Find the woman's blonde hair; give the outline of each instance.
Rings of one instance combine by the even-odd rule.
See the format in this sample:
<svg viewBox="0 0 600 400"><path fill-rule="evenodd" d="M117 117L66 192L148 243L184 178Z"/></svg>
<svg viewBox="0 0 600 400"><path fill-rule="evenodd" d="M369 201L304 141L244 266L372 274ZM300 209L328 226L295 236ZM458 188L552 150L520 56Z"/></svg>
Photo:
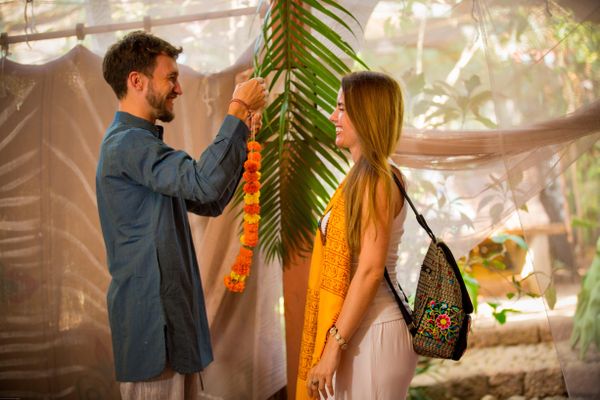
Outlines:
<svg viewBox="0 0 600 400"><path fill-rule="evenodd" d="M344 189L346 216L346 224L349 245L352 252L358 255L364 227L360 226L364 206L365 207L367 222L372 220L375 224L379 223L376 210L376 189L379 181L383 184L390 217L392 213L391 194L392 173L388 158L394 150L400 137L401 127L403 119L403 101L400 86L394 79L382 73L363 71L349 74L342 78L342 87L345 109L356 131L361 148L361 155L348 174ZM365 204L365 193L368 199Z"/></svg>

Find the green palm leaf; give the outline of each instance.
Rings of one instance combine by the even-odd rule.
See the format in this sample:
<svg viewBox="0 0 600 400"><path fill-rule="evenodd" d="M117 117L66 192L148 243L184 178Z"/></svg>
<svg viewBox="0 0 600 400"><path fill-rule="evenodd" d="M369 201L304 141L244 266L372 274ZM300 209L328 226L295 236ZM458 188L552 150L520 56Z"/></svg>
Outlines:
<svg viewBox="0 0 600 400"><path fill-rule="evenodd" d="M326 116L334 110L341 76L349 72L349 66L335 54L345 54L353 60L366 67L349 45L320 18L323 14L350 31L347 21L356 19L346 10L334 1L301 0L274 0L266 16L262 30L262 45L255 53L255 75L262 76L270 82L270 90L278 92L276 97L263 112L263 127L257 140L263 144L260 239L260 245L268 260L276 258L286 264L292 254L309 250L318 220L332 191L338 183L336 172L343 173L349 164L346 157L335 145L335 129ZM236 201L241 201L243 193L239 189ZM318 10L320 17L315 16L312 10Z"/></svg>

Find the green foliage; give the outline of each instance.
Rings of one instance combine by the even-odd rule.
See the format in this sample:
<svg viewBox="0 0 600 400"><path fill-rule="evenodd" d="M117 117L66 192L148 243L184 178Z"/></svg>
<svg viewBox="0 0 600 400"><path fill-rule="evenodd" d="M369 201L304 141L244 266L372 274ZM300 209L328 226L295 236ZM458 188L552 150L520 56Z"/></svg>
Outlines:
<svg viewBox="0 0 600 400"><path fill-rule="evenodd" d="M412 110L413 115L423 115L426 126L437 127L450 124L453 121L460 121L460 129L464 128L465 123L469 118L477 121L486 127L492 129L497 127L496 123L489 118L483 115L480 110L485 103L491 100L491 91L486 89L482 86L480 77L474 74L469 78L462 81L462 85L452 86L442 81L436 81L422 92L427 96L415 105Z"/></svg>
<svg viewBox="0 0 600 400"><path fill-rule="evenodd" d="M474 306L475 313L478 312L479 298L481 286L471 271L475 265L481 265L489 270L498 272L507 270L507 266L502 256L508 252L505 245L508 241L514 242L520 249L528 250L528 247L522 236L503 233L494 236L490 238L491 243L497 244L499 246L491 247L489 242L478 246L478 251L473 251L466 257L461 258L457 261L466 287ZM534 272L520 279L513 275L509 279L501 275L502 279L507 279L507 282L511 284L513 290L505 294L508 300L517 300L524 296L536 298L541 296L534 292L528 291L524 285L524 281L533 277L538 274L546 275L541 272ZM501 324L506 323L507 315L511 313L518 313L519 311L514 309L501 307L498 303L490 302L486 302L492 309L492 315ZM550 284L544 289L543 294L550 308L553 309L556 302L556 290L554 284L554 277L550 276Z"/></svg>
<svg viewBox="0 0 600 400"><path fill-rule="evenodd" d="M574 168L573 173L566 175L567 179L567 184L572 188L568 193L568 198L571 210L573 210L575 215L572 219L572 225L578 240L582 246L593 246L597 237L600 236L600 202L598 202L597 193L600 193L600 142L597 142L591 149L578 158L571 168Z"/></svg>
<svg viewBox="0 0 600 400"><path fill-rule="evenodd" d="M514 309L501 307L498 303L489 302L487 303L492 309L492 316L501 324L507 323L506 322L508 313L520 313L521 311Z"/></svg>
<svg viewBox="0 0 600 400"><path fill-rule="evenodd" d="M407 399L410 400L432 400L432 399L426 392L424 388L416 387L410 387L409 390Z"/></svg>
<svg viewBox="0 0 600 400"><path fill-rule="evenodd" d="M419 387L409 387L407 399L410 400L433 400L426 392L425 388ZM420 356L417 364L415 374L417 375L427 373L431 371L433 367L432 358Z"/></svg>
<svg viewBox="0 0 600 400"><path fill-rule="evenodd" d="M589 269L582 282L582 289L578 295L577 306L574 318L574 325L570 343L574 347L579 345L580 349L579 357L584 359L592 342L596 345L596 350L600 351L600 236L597 241L595 256Z"/></svg>
<svg viewBox="0 0 600 400"><path fill-rule="evenodd" d="M575 217L572 220L572 227L577 228L583 228L592 229L598 227L598 223L592 220Z"/></svg>
<svg viewBox="0 0 600 400"><path fill-rule="evenodd" d="M517 170L516 172L512 171L508 174L508 180L501 178L492 173L487 176L489 180L488 187L492 193L485 196L479 201L477 212L487 212L490 216L494 225L499 223L507 204L512 202L513 194L521 191L520 185L524 178L523 171ZM527 206L524 205L519 208L527 212Z"/></svg>
<svg viewBox="0 0 600 400"><path fill-rule="evenodd" d="M600 33L595 22L585 21L555 4L550 6L551 14L545 12L543 3L520 2L499 2L489 5L490 19L476 15L468 15L470 7L459 7L460 0L395 0L398 12L390 13L383 26L386 41L396 44L383 52L379 45L363 48L363 57L372 68L387 70L403 81L407 100L406 108L407 124L421 128L437 126L474 128L491 127L504 115L509 123L514 126L563 115L600 98ZM463 49L482 39L482 29L486 29L489 35L486 39L487 48L476 50L470 58L462 59ZM419 27L424 19L426 24L425 39L423 43L418 42ZM493 105L485 91L491 90L495 93ZM476 91L473 85L478 82L473 76L479 77L480 85ZM458 79L450 78L451 71L458 72ZM445 86L449 85L453 90L449 97ZM434 112L438 113L424 120L424 116ZM424 89L437 93L425 94ZM476 106L469 107L468 100ZM420 43L423 51L417 50Z"/></svg>
<svg viewBox="0 0 600 400"><path fill-rule="evenodd" d="M552 281L551 282L545 290L543 294L544 298L545 298L549 308L552 310L554 309L557 300L556 287Z"/></svg>
<svg viewBox="0 0 600 400"><path fill-rule="evenodd" d="M476 278L470 273L463 268L461 268L461 274L465 283L469 296L471 299L475 314L478 310L478 301L480 285Z"/></svg>
<svg viewBox="0 0 600 400"><path fill-rule="evenodd" d="M260 240L260 245L268 260L276 258L286 264L292 254L307 250L317 227L316 223L333 189L337 186L338 180L336 174L343 174L347 165L346 157L335 145L335 129L326 116L334 110L341 76L351 71L338 54L342 54L366 67L347 43L322 20L324 16L351 30L345 21L356 20L349 12L332 0L317 1L313 0L279 0L273 2L266 16L262 29L263 46L255 53L255 73L270 82L269 90L278 94L263 112L263 126L258 139L263 145ZM243 196L240 189L236 195L239 202Z"/></svg>
<svg viewBox="0 0 600 400"><path fill-rule="evenodd" d="M520 248L524 250L528 250L528 246L525 241L523 237L516 235L502 233L491 238L492 241L496 243L504 244L505 242L509 240L515 242Z"/></svg>

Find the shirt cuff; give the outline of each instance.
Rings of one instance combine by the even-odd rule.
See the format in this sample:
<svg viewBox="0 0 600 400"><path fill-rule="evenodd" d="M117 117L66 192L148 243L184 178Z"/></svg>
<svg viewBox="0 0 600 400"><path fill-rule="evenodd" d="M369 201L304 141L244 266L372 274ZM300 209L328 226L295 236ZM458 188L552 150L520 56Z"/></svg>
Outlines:
<svg viewBox="0 0 600 400"><path fill-rule="evenodd" d="M235 137L236 135L240 135L244 140L247 140L249 133L249 129L243 121L236 117L229 114L227 114L224 120L221 128L221 132L231 132L231 137Z"/></svg>

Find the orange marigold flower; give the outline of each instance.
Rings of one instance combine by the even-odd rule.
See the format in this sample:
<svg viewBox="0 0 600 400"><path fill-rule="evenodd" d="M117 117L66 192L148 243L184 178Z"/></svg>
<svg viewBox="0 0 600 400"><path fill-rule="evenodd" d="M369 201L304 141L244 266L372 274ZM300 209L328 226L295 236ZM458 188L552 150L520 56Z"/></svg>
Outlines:
<svg viewBox="0 0 600 400"><path fill-rule="evenodd" d="M260 162L262 158L260 154L261 153L253 152L248 154L248 160L250 160Z"/></svg>
<svg viewBox="0 0 600 400"><path fill-rule="evenodd" d="M243 233L240 238L242 246L231 269L229 275L224 278L224 282L227 289L233 292L243 292L245 288L245 279L249 275L252 262L253 250L251 249L258 244L258 222L260 219L260 203L259 199L261 186L260 181L261 175L260 171L262 158L259 152L263 148L258 142L252 140L247 143L248 152L249 151L247 159L244 163L244 169L243 178L245 182L243 187L244 195L244 200Z"/></svg>
<svg viewBox="0 0 600 400"><path fill-rule="evenodd" d="M250 266L252 261L252 258L246 257L240 255L239 254L234 263L234 265L245 266ZM239 274L237 271L235 272Z"/></svg>
<svg viewBox="0 0 600 400"><path fill-rule="evenodd" d="M248 183L244 184L243 189L245 193L254 193L261 189L261 184L258 182L246 182Z"/></svg>
<svg viewBox="0 0 600 400"><path fill-rule="evenodd" d="M252 237L254 236L258 237L258 229L256 230L250 230L244 231L244 235ZM248 246L251 247L255 247L253 246Z"/></svg>
<svg viewBox="0 0 600 400"><path fill-rule="evenodd" d="M243 281L239 281L234 279L229 276L226 276L224 280L225 284L225 285L228 289L229 290L233 292L243 292L243 291L245 287L245 282Z"/></svg>
<svg viewBox="0 0 600 400"><path fill-rule="evenodd" d="M258 233L258 223L252 223L244 222L243 229L245 234L246 233Z"/></svg>
<svg viewBox="0 0 600 400"><path fill-rule="evenodd" d="M232 267L232 271L238 274L238 275L242 275L246 276L249 275L250 269L250 264L248 263L237 263L236 261Z"/></svg>
<svg viewBox="0 0 600 400"><path fill-rule="evenodd" d="M247 246L254 247L258 244L258 235L255 233L250 233L246 234L243 234L240 239L240 241L243 245Z"/></svg>
<svg viewBox="0 0 600 400"><path fill-rule="evenodd" d="M249 141L247 145L248 150L250 151L254 151L258 152L262 150L262 146L256 141Z"/></svg>
<svg viewBox="0 0 600 400"><path fill-rule="evenodd" d="M235 284L233 290L234 292L238 292L240 293L244 291L245 287L245 281L240 281Z"/></svg>
<svg viewBox="0 0 600 400"><path fill-rule="evenodd" d="M260 213L260 210L261 208L259 204L247 204L249 205L244 205L243 209L245 213L252 214L256 214Z"/></svg>
<svg viewBox="0 0 600 400"><path fill-rule="evenodd" d="M261 166L261 163L257 161L252 160L248 160L244 162L244 168L249 172L255 172L259 170Z"/></svg>
<svg viewBox="0 0 600 400"><path fill-rule="evenodd" d="M246 258L252 258L253 254L253 250L246 248L242 247L239 251L239 256Z"/></svg>
<svg viewBox="0 0 600 400"><path fill-rule="evenodd" d="M240 254L239 253L236 259L234 264L247 265L253 264L252 263L252 257L247 257Z"/></svg>
<svg viewBox="0 0 600 400"><path fill-rule="evenodd" d="M259 181L261 174L258 172L245 172L244 171L243 176L244 181L249 182L255 182Z"/></svg>

